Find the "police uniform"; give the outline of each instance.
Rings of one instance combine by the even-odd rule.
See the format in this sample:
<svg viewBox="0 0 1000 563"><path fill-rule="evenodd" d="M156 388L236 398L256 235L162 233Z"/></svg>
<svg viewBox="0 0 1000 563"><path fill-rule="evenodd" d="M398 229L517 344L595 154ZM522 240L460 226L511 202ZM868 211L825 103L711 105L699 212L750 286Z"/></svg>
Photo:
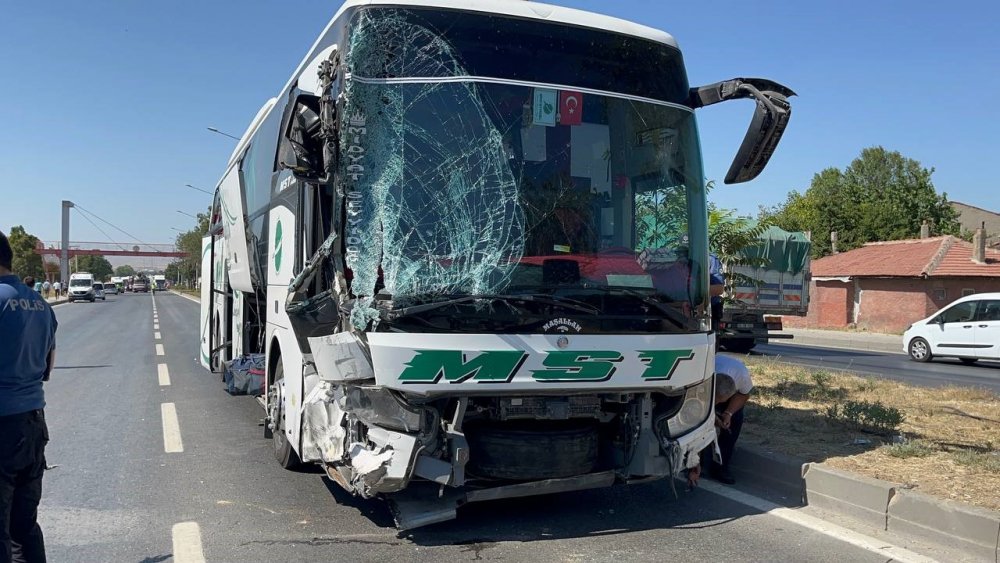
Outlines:
<svg viewBox="0 0 1000 563"><path fill-rule="evenodd" d="M19 547L25 561L45 561L43 536L37 521L37 507L42 493L42 478L45 467L44 449L49 437L43 412L44 402L43 381L48 375L48 355L55 345L56 319L53 310L40 295L23 284L16 275L0 276L0 562L12 560L12 542Z"/></svg>

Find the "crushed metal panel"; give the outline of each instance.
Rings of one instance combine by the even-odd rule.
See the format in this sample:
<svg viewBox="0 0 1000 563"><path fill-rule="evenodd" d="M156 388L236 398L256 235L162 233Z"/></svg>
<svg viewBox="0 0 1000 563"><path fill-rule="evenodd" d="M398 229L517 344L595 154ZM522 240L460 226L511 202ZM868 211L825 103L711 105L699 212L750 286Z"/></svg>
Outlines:
<svg viewBox="0 0 1000 563"><path fill-rule="evenodd" d="M324 336L307 338L312 352L317 371L322 380L338 382L374 379L375 374L362 345L353 332L342 332Z"/></svg>
<svg viewBox="0 0 1000 563"><path fill-rule="evenodd" d="M343 396L342 390L325 382L320 382L307 393L303 401L302 446L301 457L303 461L311 461L322 460L327 463L343 463L345 453L346 435L345 420L346 414L342 408Z"/></svg>

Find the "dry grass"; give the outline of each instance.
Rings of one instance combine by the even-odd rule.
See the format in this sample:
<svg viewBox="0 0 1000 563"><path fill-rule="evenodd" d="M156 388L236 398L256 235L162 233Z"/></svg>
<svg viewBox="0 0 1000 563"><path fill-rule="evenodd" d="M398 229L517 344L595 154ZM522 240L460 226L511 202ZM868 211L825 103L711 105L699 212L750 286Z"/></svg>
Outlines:
<svg viewBox="0 0 1000 563"><path fill-rule="evenodd" d="M784 364L761 358L747 358L755 384L755 393L747 407L747 421L740 439L809 461L825 461L832 466L907 486L928 494L993 509L1000 509L1000 396L986 390L966 387L924 388L876 378L864 378L852 375ZM829 408L850 401L879 402L902 412L905 418L896 431L878 433L855 428L828 416Z"/></svg>

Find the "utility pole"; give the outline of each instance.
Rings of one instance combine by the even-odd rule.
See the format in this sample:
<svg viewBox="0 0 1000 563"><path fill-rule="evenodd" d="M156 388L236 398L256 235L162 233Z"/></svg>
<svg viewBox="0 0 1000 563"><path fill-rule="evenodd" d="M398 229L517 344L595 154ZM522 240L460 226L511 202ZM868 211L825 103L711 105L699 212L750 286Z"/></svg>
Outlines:
<svg viewBox="0 0 1000 563"><path fill-rule="evenodd" d="M69 258L68 254L69 248L69 222L70 208L74 207L73 202L66 200L62 200L62 235L60 261L60 282L64 288L68 282L69 276Z"/></svg>

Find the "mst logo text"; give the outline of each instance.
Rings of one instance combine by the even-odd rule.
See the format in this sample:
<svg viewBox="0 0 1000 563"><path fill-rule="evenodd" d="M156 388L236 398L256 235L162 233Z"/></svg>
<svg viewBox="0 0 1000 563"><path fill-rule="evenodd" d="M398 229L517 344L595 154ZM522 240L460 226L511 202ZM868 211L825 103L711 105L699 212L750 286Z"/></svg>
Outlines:
<svg viewBox="0 0 1000 563"><path fill-rule="evenodd" d="M487 351L476 354L455 350L416 350L414 357L408 363L398 379L403 383L424 384L441 382L460 383L469 381L477 383L509 383L521 369L530 355L521 351ZM625 358L621 352L605 350L581 351L547 351L540 369L530 369L531 378L541 383L552 382L600 382L610 380ZM648 350L635 352L637 361L644 367L640 378L647 381L669 380L680 362L693 359L694 353L692 349Z"/></svg>

